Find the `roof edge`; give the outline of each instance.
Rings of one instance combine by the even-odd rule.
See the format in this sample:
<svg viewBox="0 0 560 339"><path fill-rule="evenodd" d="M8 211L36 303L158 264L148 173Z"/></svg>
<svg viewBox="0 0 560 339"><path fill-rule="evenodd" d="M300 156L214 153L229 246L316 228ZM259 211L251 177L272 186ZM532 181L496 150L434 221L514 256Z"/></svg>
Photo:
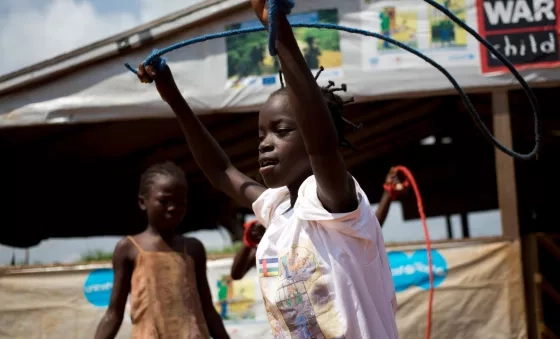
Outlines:
<svg viewBox="0 0 560 339"><path fill-rule="evenodd" d="M232 0L207 0L197 4L128 30L71 51L43 61L0 76L0 85L9 81L26 76L39 71L44 71L45 68L52 67L69 60L79 58L97 50L117 50L119 45L124 42L129 43L129 39L137 35L140 37L136 40L142 40L142 34L148 32L152 29L178 20L184 17L214 6L231 1ZM191 25L196 22L207 19L202 17L182 25ZM0 86L4 90L12 86L8 84L7 86ZM173 31L178 27L173 27L168 30ZM157 35L165 35L163 31ZM240 4L235 4L231 7L236 7ZM242 2L250 2L247 0L242 0ZM215 13L210 13L209 16Z"/></svg>

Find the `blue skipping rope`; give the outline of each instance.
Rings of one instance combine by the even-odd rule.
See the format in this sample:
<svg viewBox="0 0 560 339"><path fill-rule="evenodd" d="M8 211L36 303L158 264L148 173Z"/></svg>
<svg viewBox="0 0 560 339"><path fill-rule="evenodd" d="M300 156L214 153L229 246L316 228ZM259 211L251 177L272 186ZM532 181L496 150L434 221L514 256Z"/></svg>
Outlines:
<svg viewBox="0 0 560 339"><path fill-rule="evenodd" d="M450 82L457 91L475 124L487 140L498 149L509 156L521 160L530 160L536 157L540 149L541 141L541 128L537 98L527 83L507 58L493 47L489 42L482 37L473 29L467 25L450 11L433 0L423 0L428 4L439 10L451 20L470 34L477 40L508 68L508 69L521 85L529 100L533 111L535 140L534 148L530 152L525 154L516 152L500 143L492 134L483 122L467 95L451 74L447 70L432 59L413 48L391 38L369 31L328 23L292 23L291 27L300 27L335 30L372 37L383 40L407 51L417 56L439 70ZM180 48L205 41L266 30L265 26L232 30L205 35L180 42L159 50L154 50L143 63L144 66L150 65L161 71L167 62L161 57L167 53ZM269 36L268 45L269 53L273 56L277 54L275 47L277 32L277 23L276 19L278 14L289 15L295 4L293 0L268 0L268 8ZM127 63L124 65L132 72L138 75L138 71Z"/></svg>

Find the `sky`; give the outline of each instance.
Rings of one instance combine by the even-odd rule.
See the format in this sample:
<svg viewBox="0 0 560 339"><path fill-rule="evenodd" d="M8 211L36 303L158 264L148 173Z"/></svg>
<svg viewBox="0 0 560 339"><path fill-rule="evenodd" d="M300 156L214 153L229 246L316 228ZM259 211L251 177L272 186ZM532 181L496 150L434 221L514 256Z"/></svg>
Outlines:
<svg viewBox="0 0 560 339"><path fill-rule="evenodd" d="M5 74L83 46L155 19L199 2L198 0L0 0L0 55L1 65L0 74ZM112 251L119 237L95 237L93 238L58 239L49 239L30 249L30 263L72 262L76 260L84 253L90 250ZM403 222L401 206L397 202L391 209L383 231L386 242L423 240L423 233L419 220ZM472 236L491 236L500 234L500 218L497 210L480 213L472 213L468 215ZM229 245L231 241L222 229L221 231L201 231L191 234L202 241L208 249L219 249ZM428 221L432 239L445 239L446 235L444 218L432 218ZM9 263L15 251L17 261L23 260L25 251L0 245L0 265ZM455 237L461 237L459 217L453 215L452 220Z"/></svg>
<svg viewBox="0 0 560 339"><path fill-rule="evenodd" d="M0 57L1 63L0 74L6 74L92 43L195 4L201 0L0 0ZM31 250L31 262L42 262L49 263L55 261L68 262L76 259L87 250L112 250L119 238L111 237L97 237L99 238L65 240L55 239L45 241ZM215 232L200 232L195 234L213 247L221 248L224 237ZM12 256L12 248L0 246L0 265L9 263ZM15 250L18 260L23 260L24 250Z"/></svg>
<svg viewBox="0 0 560 339"><path fill-rule="evenodd" d="M1 65L0 74L5 74L72 50L119 33L173 12L190 6L199 2L199 0L0 0L0 41Z"/></svg>
<svg viewBox="0 0 560 339"><path fill-rule="evenodd" d="M45 240L38 245L30 249L30 263L50 263L57 262L68 263L76 261L84 253L97 250L112 251L120 237L93 237L89 238L55 239ZM387 243L407 241L420 241L424 239L423 229L419 220L404 221L402 217L402 211L400 203L394 202L391 207L383 229L384 238ZM470 227L471 237L480 237L497 236L501 234L501 222L498 210L484 212L470 213L468 219ZM207 230L195 232L188 234L197 238L205 245L206 249L221 249L232 244L226 229L213 231ZM446 239L447 235L444 217L434 217L427 220L431 240ZM14 249L0 245L0 266L10 263ZM456 215L451 217L454 238L462 238L460 216ZM24 250L15 248L16 261L23 261L25 256ZM376 209L377 205L371 206Z"/></svg>

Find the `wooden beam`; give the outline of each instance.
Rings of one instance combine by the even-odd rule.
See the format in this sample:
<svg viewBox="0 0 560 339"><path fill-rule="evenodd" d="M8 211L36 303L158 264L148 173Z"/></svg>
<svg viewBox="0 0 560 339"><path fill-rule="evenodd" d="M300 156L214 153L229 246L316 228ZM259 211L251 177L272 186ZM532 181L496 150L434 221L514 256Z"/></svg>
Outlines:
<svg viewBox="0 0 560 339"><path fill-rule="evenodd" d="M543 316L542 293L541 286L542 276L539 272L539 257L538 234L532 233L521 236L521 245L522 250L521 255L523 270L523 274L525 297L525 302L528 338L543 339L541 324L544 322Z"/></svg>
<svg viewBox="0 0 560 339"><path fill-rule="evenodd" d="M403 128L410 126L420 120L433 113L441 105L441 101L435 100L424 100L414 102L414 108L411 108L405 111L391 111L390 114L375 122L367 125L357 132L358 133L348 135L348 139L355 145L356 145L371 138L376 139L380 137L385 133L390 133L394 138L394 131ZM358 121L357 123L363 123L363 121Z"/></svg>
<svg viewBox="0 0 560 339"><path fill-rule="evenodd" d="M451 215L447 214L448 215L445 215L446 226L447 232L447 236L449 240L453 239L453 232L451 219Z"/></svg>
<svg viewBox="0 0 560 339"><path fill-rule="evenodd" d="M498 200L498 204L500 211L502 227L502 233L506 238L515 239L519 238L519 220L518 213L517 194L514 159L495 148L495 158ZM513 144L512 136L511 119L509 105L508 91L502 90L497 90L492 93L492 105L493 127L494 134L497 140L507 147L511 149Z"/></svg>
<svg viewBox="0 0 560 339"><path fill-rule="evenodd" d="M346 165L349 170L362 163L370 160L374 158L378 158L392 152L401 147L420 140L431 133L434 124L432 120L423 120L425 121L420 121L399 130L399 137L395 139L395 134L389 134L369 139L363 143L356 144L356 146L360 151L354 152L348 151L344 151Z"/></svg>
<svg viewBox="0 0 560 339"><path fill-rule="evenodd" d="M470 238L470 230L467 213L461 213L460 216L462 233L462 237L465 238Z"/></svg>
<svg viewBox="0 0 560 339"><path fill-rule="evenodd" d="M239 116L239 119L233 124L229 123L215 128L207 128L210 132L224 149L228 146L234 150L240 150L245 151L240 147L236 146L241 140L240 136L247 134L252 136L244 140L244 142L249 142L255 145L255 152L258 145L257 141L257 115L252 115L244 114ZM167 159L172 159L185 157L187 154L191 159L190 151L183 136L180 135L179 139L183 139L176 144L166 148L167 149L154 149L152 153L146 156L145 163L151 163L158 162Z"/></svg>

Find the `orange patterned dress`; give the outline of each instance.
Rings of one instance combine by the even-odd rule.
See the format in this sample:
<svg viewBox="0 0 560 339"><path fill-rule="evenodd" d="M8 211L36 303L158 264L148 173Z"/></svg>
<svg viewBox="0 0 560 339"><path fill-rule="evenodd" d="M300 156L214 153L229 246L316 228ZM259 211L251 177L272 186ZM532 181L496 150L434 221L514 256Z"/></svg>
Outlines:
<svg viewBox="0 0 560 339"><path fill-rule="evenodd" d="M144 251L133 238L128 237L138 251L131 283L131 299L132 339L206 339L210 338L197 288L194 260L184 251L183 255L173 251L166 252Z"/></svg>

